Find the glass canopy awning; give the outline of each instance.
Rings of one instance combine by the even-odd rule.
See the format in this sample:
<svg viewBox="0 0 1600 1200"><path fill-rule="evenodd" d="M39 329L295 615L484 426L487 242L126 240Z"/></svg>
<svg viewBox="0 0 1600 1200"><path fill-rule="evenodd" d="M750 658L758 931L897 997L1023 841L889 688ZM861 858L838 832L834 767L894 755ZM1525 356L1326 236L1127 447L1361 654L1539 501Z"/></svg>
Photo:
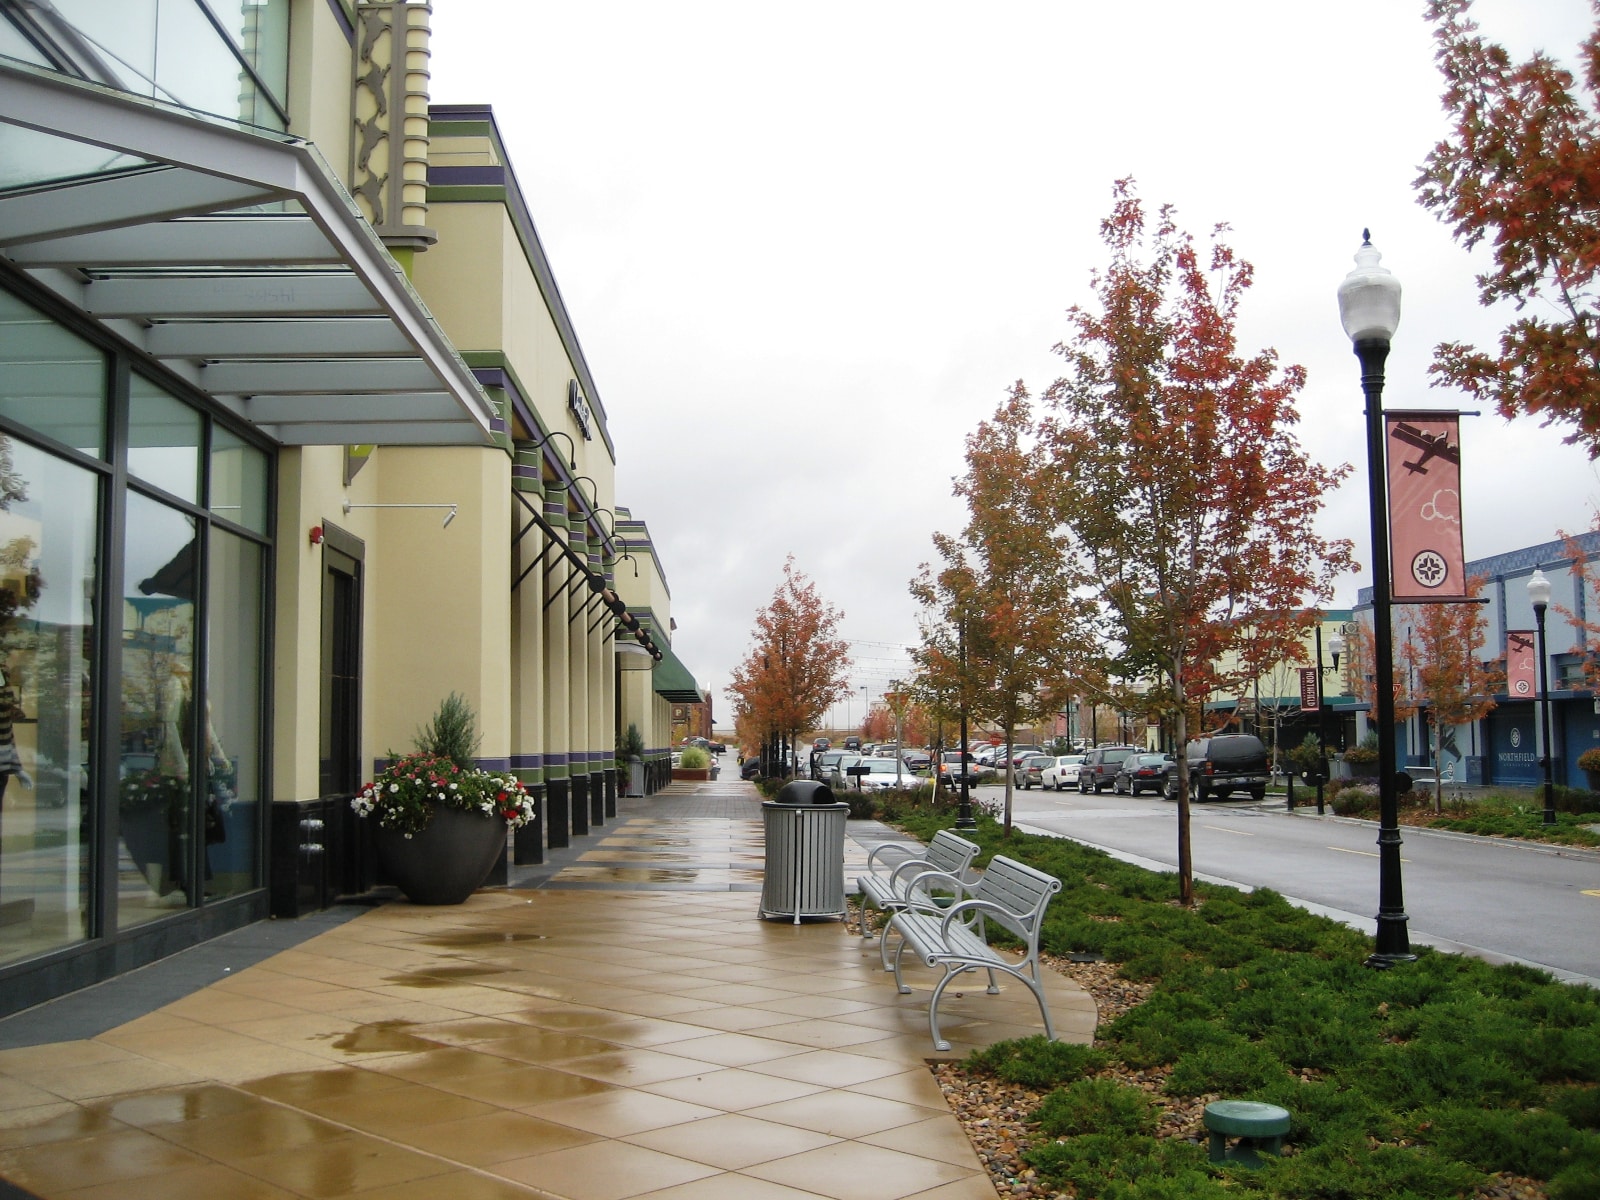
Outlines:
<svg viewBox="0 0 1600 1200"><path fill-rule="evenodd" d="M495 408L316 148L298 139L177 109L0 58L0 255L282 444L489 444Z"/></svg>

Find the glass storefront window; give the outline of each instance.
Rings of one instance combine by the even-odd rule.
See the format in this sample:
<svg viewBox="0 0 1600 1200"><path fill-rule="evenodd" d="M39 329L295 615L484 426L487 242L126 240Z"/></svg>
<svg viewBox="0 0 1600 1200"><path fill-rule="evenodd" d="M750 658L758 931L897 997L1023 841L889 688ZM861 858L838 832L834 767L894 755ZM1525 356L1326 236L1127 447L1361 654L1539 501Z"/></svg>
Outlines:
<svg viewBox="0 0 1600 1200"><path fill-rule="evenodd" d="M207 758L204 875L206 897L235 895L259 886L261 810L261 686L262 592L265 567L264 548L225 531L213 530L209 545L206 738L208 745Z"/></svg>
<svg viewBox="0 0 1600 1200"><path fill-rule="evenodd" d="M188 904L190 865L194 862L191 771L194 762L194 584L197 565L197 530L194 518L130 490L126 495L126 529L123 579L118 809L119 815L118 925L124 928L164 916Z"/></svg>
<svg viewBox="0 0 1600 1200"><path fill-rule="evenodd" d="M210 458L210 494L208 508L216 515L261 534L267 533L268 459L264 452L250 445L220 425L213 425Z"/></svg>
<svg viewBox="0 0 1600 1200"><path fill-rule="evenodd" d="M105 357L99 350L7 292L0 291L0 414L93 457L101 457L104 451L106 366Z"/></svg>
<svg viewBox="0 0 1600 1200"><path fill-rule="evenodd" d="M130 387L128 468L129 472L183 500L198 502L201 417L197 411L142 377L133 375Z"/></svg>
<svg viewBox="0 0 1600 1200"><path fill-rule="evenodd" d="M99 483L92 473L12 437L0 436L0 964L30 957L76 943L88 937L92 781L89 776L97 572Z"/></svg>

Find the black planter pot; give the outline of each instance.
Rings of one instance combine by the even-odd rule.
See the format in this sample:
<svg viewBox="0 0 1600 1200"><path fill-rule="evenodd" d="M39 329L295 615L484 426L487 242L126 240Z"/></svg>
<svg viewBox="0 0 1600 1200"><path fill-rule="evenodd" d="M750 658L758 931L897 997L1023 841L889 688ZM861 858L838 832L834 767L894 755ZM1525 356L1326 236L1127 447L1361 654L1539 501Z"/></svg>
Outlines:
<svg viewBox="0 0 1600 1200"><path fill-rule="evenodd" d="M379 827L377 831L377 850L382 875L399 888L413 903L424 905L462 904L482 883L507 845L507 826L502 819L439 806L429 827L409 838L396 831Z"/></svg>

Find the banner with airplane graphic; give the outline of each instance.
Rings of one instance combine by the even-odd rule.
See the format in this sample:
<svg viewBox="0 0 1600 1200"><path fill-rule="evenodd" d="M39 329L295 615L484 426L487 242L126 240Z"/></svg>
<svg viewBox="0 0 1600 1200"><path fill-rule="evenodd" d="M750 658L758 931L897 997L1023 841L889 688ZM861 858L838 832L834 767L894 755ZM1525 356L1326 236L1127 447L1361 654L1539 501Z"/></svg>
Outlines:
<svg viewBox="0 0 1600 1200"><path fill-rule="evenodd" d="M1535 631L1507 631L1506 664L1507 692L1514 699L1531 699L1535 696L1537 688L1536 672Z"/></svg>
<svg viewBox="0 0 1600 1200"><path fill-rule="evenodd" d="M1467 599L1461 515L1459 414L1453 412L1385 411L1392 599L1396 603L1435 602Z"/></svg>

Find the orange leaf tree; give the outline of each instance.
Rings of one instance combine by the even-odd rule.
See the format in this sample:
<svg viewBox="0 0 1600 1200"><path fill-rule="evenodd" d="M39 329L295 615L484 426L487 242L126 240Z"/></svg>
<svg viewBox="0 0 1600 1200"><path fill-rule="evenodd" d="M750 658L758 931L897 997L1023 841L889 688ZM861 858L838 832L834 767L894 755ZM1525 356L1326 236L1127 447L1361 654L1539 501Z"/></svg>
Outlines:
<svg viewBox="0 0 1600 1200"><path fill-rule="evenodd" d="M998 723L1009 747L1017 729L1056 711L1065 695L1067 653L1083 620L1084 602L1074 594L1064 560L1050 534L1039 505L1039 473L1031 463L1033 424L1028 391L1018 382L990 420L981 423L966 439L967 473L957 479L954 491L968 503L968 522L959 538L937 533L933 538L946 566L936 574L925 564L911 591L923 606L922 645L912 652L922 674L922 694L951 716ZM1012 825L1012 775L1004 771L1003 827L1008 836Z"/></svg>
<svg viewBox="0 0 1600 1200"><path fill-rule="evenodd" d="M1597 341L1597 271L1600 267L1600 122L1595 114L1600 77L1600 28L1582 44L1585 88L1575 90L1573 76L1542 52L1515 64L1503 47L1483 40L1470 16L1471 0L1430 0L1427 17L1435 24L1436 58L1446 82L1443 103L1452 123L1451 135L1433 148L1416 183L1421 203L1452 227L1456 239L1469 248L1488 238L1493 245L1493 267L1476 278L1482 305L1510 298L1521 311L1533 300L1540 303L1504 328L1497 351L1457 343L1440 344L1431 371L1437 383L1457 386L1509 417L1523 412L1576 426L1566 440L1584 444L1592 456L1600 453L1600 345Z"/></svg>
<svg viewBox="0 0 1600 1200"><path fill-rule="evenodd" d="M1408 669L1411 699L1428 718L1433 763L1439 765L1447 730L1479 720L1496 706L1491 696L1504 677L1484 665L1480 657L1487 638L1487 618L1482 605L1474 603L1405 605L1403 619L1409 622L1410 633L1400 650ZM1467 580L1467 595L1477 596L1486 581L1481 575ZM1435 811L1442 812L1442 778L1435 781Z"/></svg>
<svg viewBox="0 0 1600 1200"><path fill-rule="evenodd" d="M1272 349L1245 356L1237 346L1234 323L1253 271L1215 233L1204 257L1165 205L1150 222L1130 180L1115 184L1113 210L1100 226L1111 264L1094 275L1098 307L1070 309L1073 336L1059 347L1069 371L1045 393L1052 411L1041 432L1049 450L1041 471L1051 499L1047 528L1063 531L1097 601L1105 642L1120 644L1123 664L1151 681L1147 704L1167 706L1181 747L1207 695L1231 691L1272 663L1297 656L1306 631L1318 617L1307 601L1326 602L1335 577L1352 566L1350 542L1321 538L1312 527L1326 495L1350 469L1321 467L1304 453L1294 435L1303 368L1280 368ZM1183 901L1193 902L1186 763L1179 754L1178 859Z"/></svg>
<svg viewBox="0 0 1600 1200"><path fill-rule="evenodd" d="M850 694L848 645L835 634L843 614L820 598L814 584L796 569L792 555L785 562L783 580L776 588L769 606L757 612L750 652L733 672L730 686L737 728L743 737L757 737L763 744L786 743L792 752L797 733L814 727L828 708Z"/></svg>

